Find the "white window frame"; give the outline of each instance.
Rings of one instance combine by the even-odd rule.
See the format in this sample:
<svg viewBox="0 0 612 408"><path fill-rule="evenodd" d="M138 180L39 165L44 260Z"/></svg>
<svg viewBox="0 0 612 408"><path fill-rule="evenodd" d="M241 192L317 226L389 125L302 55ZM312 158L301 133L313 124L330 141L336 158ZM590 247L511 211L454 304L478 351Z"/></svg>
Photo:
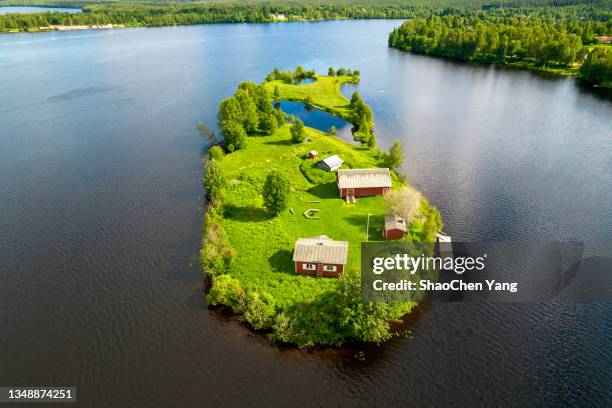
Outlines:
<svg viewBox="0 0 612 408"><path fill-rule="evenodd" d="M337 266L335 265L323 265L323 271L328 272L336 272L337 270Z"/></svg>
<svg viewBox="0 0 612 408"><path fill-rule="evenodd" d="M316 270L316 264L310 263L303 263L302 268L305 270L313 271Z"/></svg>

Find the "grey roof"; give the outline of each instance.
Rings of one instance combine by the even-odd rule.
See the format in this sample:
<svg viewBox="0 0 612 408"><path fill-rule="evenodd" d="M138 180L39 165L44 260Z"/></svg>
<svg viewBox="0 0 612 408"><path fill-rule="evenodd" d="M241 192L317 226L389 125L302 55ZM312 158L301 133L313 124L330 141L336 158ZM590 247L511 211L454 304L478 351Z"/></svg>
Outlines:
<svg viewBox="0 0 612 408"><path fill-rule="evenodd" d="M391 180L390 173L388 168L369 168L365 169L348 169L338 170L338 188L356 188L379 187L391 187Z"/></svg>
<svg viewBox="0 0 612 408"><path fill-rule="evenodd" d="M334 155L326 158L322 160L317 163L318 166L325 169L329 171L332 171L338 169L344 162L338 155Z"/></svg>
<svg viewBox="0 0 612 408"><path fill-rule="evenodd" d="M388 215L384 217L385 225L385 230L391 230L396 229L405 232L407 231L406 223L405 223L404 219L396 215Z"/></svg>
<svg viewBox="0 0 612 408"><path fill-rule="evenodd" d="M344 241L336 241L324 235L310 238L299 238L296 243L293 255L293 261L304 262L319 262L331 264L341 264L343 265L347 263L348 247L348 242Z"/></svg>

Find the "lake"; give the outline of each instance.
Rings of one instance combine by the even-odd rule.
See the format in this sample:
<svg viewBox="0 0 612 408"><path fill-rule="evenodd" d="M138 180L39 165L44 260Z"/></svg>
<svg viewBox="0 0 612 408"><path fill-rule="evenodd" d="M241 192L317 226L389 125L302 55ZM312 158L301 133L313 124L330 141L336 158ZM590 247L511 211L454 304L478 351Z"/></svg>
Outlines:
<svg viewBox="0 0 612 408"><path fill-rule="evenodd" d="M207 147L195 128L198 120L214 127L218 103L232 94L240 81L260 81L276 66L285 70L299 65L325 73L329 66L359 68L362 82L355 87L374 110L378 142L383 149L399 138L405 147L405 170L411 182L441 210L448 232L456 240L517 241L548 239L612 242L612 102L608 96L581 88L575 81L407 54L387 47L387 33L401 22L380 20L279 24L234 24L0 35L0 94L7 96L0 105L0 237L0 385L77 385L79 402L88 407L131 406L358 406L610 405L612 307L609 303L541 304L450 303L426 305L411 317L412 339L398 338L383 345L309 352L277 347L233 321L208 310L202 300L202 278L197 265L203 207L201 154Z"/></svg>
<svg viewBox="0 0 612 408"><path fill-rule="evenodd" d="M0 15L7 14L11 14L20 13L24 14L35 13L55 12L72 13L79 13L83 11L78 8L71 8L49 7L38 7L16 6L0 6Z"/></svg>

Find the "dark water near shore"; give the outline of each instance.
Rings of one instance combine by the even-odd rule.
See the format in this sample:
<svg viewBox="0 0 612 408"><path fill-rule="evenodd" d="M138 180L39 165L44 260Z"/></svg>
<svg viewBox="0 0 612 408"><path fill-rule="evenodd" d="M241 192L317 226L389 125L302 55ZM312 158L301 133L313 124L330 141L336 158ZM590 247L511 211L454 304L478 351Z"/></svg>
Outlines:
<svg viewBox="0 0 612 408"><path fill-rule="evenodd" d="M0 6L0 15L5 14L9 14L20 13L24 14L35 13L55 12L74 13L79 13L83 11L79 8L71 8L49 7L38 7L16 6Z"/></svg>
<svg viewBox="0 0 612 408"><path fill-rule="evenodd" d="M331 127L335 126L337 132L336 135L348 141L352 141L353 139L351 131L352 124L339 117L333 115L327 112L312 108L313 107L308 108L305 104L299 102L287 101L279 101L274 104L279 103L280 109L288 115L292 115L302 120L305 125L327 133Z"/></svg>
<svg viewBox="0 0 612 408"><path fill-rule="evenodd" d="M439 207L447 223L446 231L458 240L490 240L575 239L598 243L612 241L612 101L581 88L571 79L549 79L530 73L467 65L401 53L386 47L387 34L399 21L346 21L307 24L231 25L0 35L0 240L0 385L76 385L82 407L162 406L339 406L594 405L611 405L612 308L610 304L447 304L424 306L412 319L413 339L396 339L381 347L308 353L271 346L263 338L208 311L201 299L201 278L197 264L202 206L200 151L206 147L195 126L198 120L214 125L218 102L232 94L240 80L260 81L275 65L285 70L299 65L325 72L329 66L358 67L363 81L356 87L374 110L379 143L383 148L399 137L405 146L408 178Z"/></svg>

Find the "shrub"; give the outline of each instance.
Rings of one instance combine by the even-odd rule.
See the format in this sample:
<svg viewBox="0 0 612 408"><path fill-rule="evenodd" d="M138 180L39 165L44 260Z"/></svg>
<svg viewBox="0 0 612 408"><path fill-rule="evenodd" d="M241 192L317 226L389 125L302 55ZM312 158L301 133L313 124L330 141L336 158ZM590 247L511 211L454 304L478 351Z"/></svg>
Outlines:
<svg viewBox="0 0 612 408"><path fill-rule="evenodd" d="M240 123L232 122L228 122L222 127L222 131L227 148L231 152L236 149L239 149L245 146L246 142L246 133L244 127Z"/></svg>
<svg viewBox="0 0 612 408"><path fill-rule="evenodd" d="M211 306L221 305L225 305L231 308L234 313L241 313L244 311L246 303L246 294L242 288L239 281L228 275L222 275L213 278L213 285L207 297L207 301Z"/></svg>
<svg viewBox="0 0 612 408"><path fill-rule="evenodd" d="M387 214L392 215L397 215L403 218L407 224L411 222L421 207L421 203L422 197L420 193L407 185L396 190L389 190L384 196L385 201L384 203Z"/></svg>
<svg viewBox="0 0 612 408"><path fill-rule="evenodd" d="M295 144L304 142L305 136L305 130L304 125L301 119L298 118L293 126L292 125L291 132L291 137L292 143L296 143Z"/></svg>
<svg viewBox="0 0 612 408"><path fill-rule="evenodd" d="M220 160L224 157L224 153L223 149L219 146L212 146L209 150L209 159L213 160Z"/></svg>
<svg viewBox="0 0 612 408"><path fill-rule="evenodd" d="M207 197L214 199L219 198L221 191L225 184L225 180L220 167L217 159L211 159L207 163L203 179L203 184L207 191Z"/></svg>
<svg viewBox="0 0 612 408"><path fill-rule="evenodd" d="M290 184L288 179L282 174L277 171L273 171L268 174L265 182L262 194L263 196L265 208L272 214L276 216L277 215L287 208L290 189Z"/></svg>
<svg viewBox="0 0 612 408"><path fill-rule="evenodd" d="M205 217L204 224L203 244L200 253L200 264L202 272L210 275L214 277L225 273L230 264L236 256L235 250L229 246L229 241L225 230L212 213L207 213Z"/></svg>
<svg viewBox="0 0 612 408"><path fill-rule="evenodd" d="M399 140L395 140L390 149L386 152L382 153L382 159L385 166L391 169L400 168L403 164L403 157L404 159L403 149Z"/></svg>

